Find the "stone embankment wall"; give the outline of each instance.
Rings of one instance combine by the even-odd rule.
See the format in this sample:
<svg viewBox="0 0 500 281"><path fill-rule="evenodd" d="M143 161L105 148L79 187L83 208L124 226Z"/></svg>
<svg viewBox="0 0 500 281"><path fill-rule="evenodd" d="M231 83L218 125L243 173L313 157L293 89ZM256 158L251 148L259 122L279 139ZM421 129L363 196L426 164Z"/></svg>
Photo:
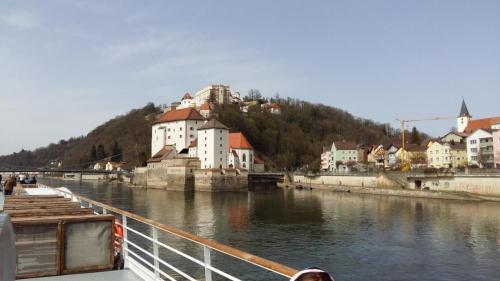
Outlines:
<svg viewBox="0 0 500 281"><path fill-rule="evenodd" d="M464 192L472 194L491 196L500 196L500 174L466 174L420 175L416 175L397 173L381 173L378 175L331 175L311 176L295 175L293 178L293 183L302 185L305 187L329 187L327 186L342 187L387 188L403 188L411 190L417 190L422 189L434 191L457 192ZM403 181L406 177L406 183Z"/></svg>
<svg viewBox="0 0 500 281"><path fill-rule="evenodd" d="M463 174L456 174L458 175L428 176L411 177L409 180L409 185L411 189L426 189L440 191L465 192L475 194L495 196L500 196L500 174L481 175Z"/></svg>
<svg viewBox="0 0 500 281"><path fill-rule="evenodd" d="M377 187L377 176L375 175L329 175L313 176L313 177L301 175L294 175L293 178L293 182L297 184L301 184L305 186L314 185L329 185L333 186L354 187Z"/></svg>
<svg viewBox="0 0 500 281"><path fill-rule="evenodd" d="M202 169L194 171L195 190L200 191L220 192L221 191L248 191L248 173L243 171L239 171L235 169L227 169L223 170L219 169Z"/></svg>

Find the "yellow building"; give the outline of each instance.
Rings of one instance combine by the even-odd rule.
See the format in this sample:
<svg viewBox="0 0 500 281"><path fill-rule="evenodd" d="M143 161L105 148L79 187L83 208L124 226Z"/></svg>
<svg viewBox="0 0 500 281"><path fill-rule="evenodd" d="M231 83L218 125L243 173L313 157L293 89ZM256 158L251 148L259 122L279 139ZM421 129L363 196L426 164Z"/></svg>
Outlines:
<svg viewBox="0 0 500 281"><path fill-rule="evenodd" d="M428 167L439 168L453 168L462 167L467 164L467 156L465 146L464 144L444 143L440 141L431 141L428 145L426 153L428 161Z"/></svg>
<svg viewBox="0 0 500 281"><path fill-rule="evenodd" d="M421 146L417 145L407 144L409 145L406 145L404 150L400 147L396 153L396 156L397 160L403 163L406 162L410 163L412 167L422 167L426 165L427 156L426 153L426 147Z"/></svg>

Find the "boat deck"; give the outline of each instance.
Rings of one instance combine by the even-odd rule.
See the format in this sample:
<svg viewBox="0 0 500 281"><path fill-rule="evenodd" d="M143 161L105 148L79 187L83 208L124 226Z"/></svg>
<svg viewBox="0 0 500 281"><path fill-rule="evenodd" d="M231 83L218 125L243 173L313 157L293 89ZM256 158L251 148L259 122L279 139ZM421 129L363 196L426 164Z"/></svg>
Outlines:
<svg viewBox="0 0 500 281"><path fill-rule="evenodd" d="M28 281L35 281L33 280L42 281L112 281L116 280L125 281L143 281L140 277L130 270L124 269L126 270L119 270L109 271L90 273L77 274L65 275L46 277L22 279Z"/></svg>

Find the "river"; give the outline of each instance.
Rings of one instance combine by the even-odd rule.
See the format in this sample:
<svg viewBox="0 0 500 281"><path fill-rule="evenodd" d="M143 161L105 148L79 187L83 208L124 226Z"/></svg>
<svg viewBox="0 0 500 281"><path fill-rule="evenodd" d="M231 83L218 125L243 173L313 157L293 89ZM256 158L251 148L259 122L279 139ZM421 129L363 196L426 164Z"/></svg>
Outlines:
<svg viewBox="0 0 500 281"><path fill-rule="evenodd" d="M65 182L54 180L40 181L53 186L66 186L74 192L96 200L152 219L298 269L315 266L331 271L337 281L370 280L500 280L500 203L393 197L330 192L331 191L281 190L264 192L232 193L192 193L134 188L114 184Z"/></svg>

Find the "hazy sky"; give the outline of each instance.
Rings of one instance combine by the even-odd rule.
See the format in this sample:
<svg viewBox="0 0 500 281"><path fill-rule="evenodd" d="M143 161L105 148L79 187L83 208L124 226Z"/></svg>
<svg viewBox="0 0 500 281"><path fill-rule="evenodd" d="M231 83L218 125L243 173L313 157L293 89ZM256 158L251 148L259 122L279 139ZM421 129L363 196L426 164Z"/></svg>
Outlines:
<svg viewBox="0 0 500 281"><path fill-rule="evenodd" d="M414 118L457 115L463 95L474 118L500 114L500 0L444 1L405 0L285 1L63 1L2 1L0 8L0 155L24 149L31 149L74 136L84 135L98 125L117 115L150 102L169 103L179 98L187 91L194 92L209 83L229 84L232 90L245 93L251 88L257 88L266 96L278 94L342 108L356 115L396 125L394 119L399 116ZM417 127L434 135L440 135L456 124L454 120L419 123Z"/></svg>

